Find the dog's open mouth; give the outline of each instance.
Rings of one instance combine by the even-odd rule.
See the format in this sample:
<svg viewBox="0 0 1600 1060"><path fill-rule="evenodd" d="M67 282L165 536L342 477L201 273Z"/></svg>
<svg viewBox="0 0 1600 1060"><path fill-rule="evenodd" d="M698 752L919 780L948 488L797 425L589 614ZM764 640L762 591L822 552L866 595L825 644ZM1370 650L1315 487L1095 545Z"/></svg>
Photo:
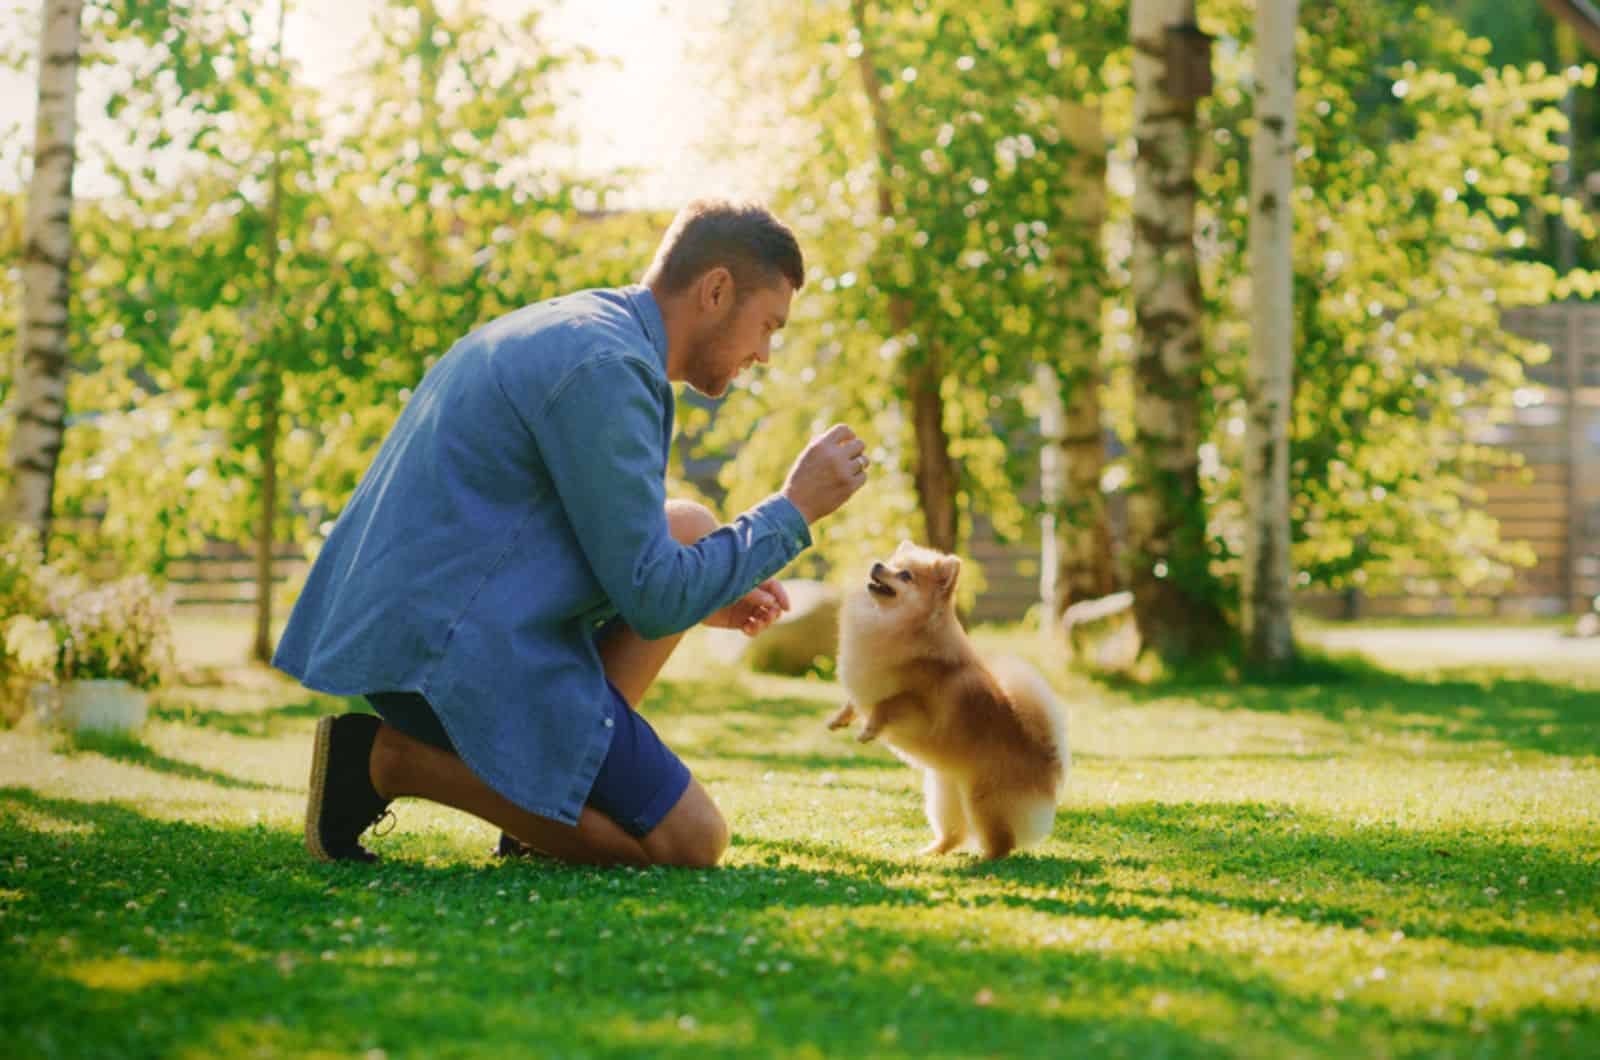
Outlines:
<svg viewBox="0 0 1600 1060"><path fill-rule="evenodd" d="M896 596L896 591L887 582L880 580L880 568L875 565L869 576L867 587L868 591L876 595L887 598L892 598Z"/></svg>

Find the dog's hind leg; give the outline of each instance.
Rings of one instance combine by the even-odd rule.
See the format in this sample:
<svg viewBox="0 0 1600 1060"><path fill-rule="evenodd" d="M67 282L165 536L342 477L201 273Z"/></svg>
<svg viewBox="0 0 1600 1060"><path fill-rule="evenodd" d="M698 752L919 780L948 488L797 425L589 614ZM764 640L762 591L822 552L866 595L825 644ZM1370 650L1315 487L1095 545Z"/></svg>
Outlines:
<svg viewBox="0 0 1600 1060"><path fill-rule="evenodd" d="M986 786L974 786L968 806L972 825L984 857L990 859L1003 858L1017 846L1017 837L1010 791Z"/></svg>
<svg viewBox="0 0 1600 1060"><path fill-rule="evenodd" d="M930 768L925 771L925 808L935 839L918 853L925 856L947 853L963 844L968 834L968 821L962 793L954 780Z"/></svg>

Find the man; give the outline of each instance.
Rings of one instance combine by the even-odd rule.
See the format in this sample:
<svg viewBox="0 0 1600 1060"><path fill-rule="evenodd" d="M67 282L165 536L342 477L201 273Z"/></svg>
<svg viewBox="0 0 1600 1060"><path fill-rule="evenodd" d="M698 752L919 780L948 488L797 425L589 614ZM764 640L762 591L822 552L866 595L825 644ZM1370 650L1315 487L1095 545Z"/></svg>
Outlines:
<svg viewBox="0 0 1600 1060"><path fill-rule="evenodd" d="M319 859L374 860L358 839L397 796L420 797L474 814L503 830L502 851L532 851L579 863L714 865L727 847L728 827L708 794L635 709L686 628L701 621L758 635L789 605L774 575L810 543L809 525L841 506L866 480L864 444L842 424L815 438L797 458L781 490L725 526L699 505L665 500L664 479L673 420L673 381L716 398L746 367L765 362L805 273L794 234L761 206L702 200L678 214L640 286L576 293L526 307L483 326L460 341L425 375L327 539L289 621L273 663L310 687L335 694L367 696L379 713L322 718L314 746L306 825L306 846Z"/></svg>

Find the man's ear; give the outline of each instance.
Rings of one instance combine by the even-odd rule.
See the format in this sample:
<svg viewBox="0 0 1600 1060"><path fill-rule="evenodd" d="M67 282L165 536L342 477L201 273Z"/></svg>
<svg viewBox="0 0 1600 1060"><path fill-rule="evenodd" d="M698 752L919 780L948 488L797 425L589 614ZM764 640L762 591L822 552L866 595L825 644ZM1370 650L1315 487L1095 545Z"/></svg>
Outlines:
<svg viewBox="0 0 1600 1060"><path fill-rule="evenodd" d="M698 286L700 306L701 310L721 312L733 304L735 296L734 281L730 270L723 266L715 266L703 275Z"/></svg>
<svg viewBox="0 0 1600 1060"><path fill-rule="evenodd" d="M934 570L941 592L947 595L951 593L955 587L961 566L961 561L957 556L948 555L941 558L936 564Z"/></svg>

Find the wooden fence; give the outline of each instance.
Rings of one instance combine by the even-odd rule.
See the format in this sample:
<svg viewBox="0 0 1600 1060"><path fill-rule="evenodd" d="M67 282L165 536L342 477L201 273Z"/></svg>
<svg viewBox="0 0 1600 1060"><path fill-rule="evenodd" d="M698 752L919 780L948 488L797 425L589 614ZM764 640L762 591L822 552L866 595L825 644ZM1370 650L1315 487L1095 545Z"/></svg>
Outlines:
<svg viewBox="0 0 1600 1060"><path fill-rule="evenodd" d="M243 546L220 542L209 542L201 553L169 562L166 575L176 603L185 609L231 611L253 606L256 599L255 560L252 551ZM279 545L274 552L274 585L281 592L288 582L299 585L309 567L302 548L292 545ZM280 617L287 614L286 609L277 607Z"/></svg>
<svg viewBox="0 0 1600 1060"><path fill-rule="evenodd" d="M1484 510L1498 521L1503 540L1525 544L1536 560L1531 567L1519 569L1506 584L1456 593L1441 585L1416 594L1309 596L1302 602L1311 610L1334 617L1409 615L1551 616L1585 611L1600 593L1600 305L1570 302L1508 311L1501 322L1507 330L1550 347L1550 359L1527 369L1528 380L1510 422L1474 430L1469 440L1518 454L1524 466L1482 482Z"/></svg>
<svg viewBox="0 0 1600 1060"><path fill-rule="evenodd" d="M1520 453L1525 468L1484 483L1483 509L1499 522L1504 540L1526 543L1536 560L1532 567L1519 570L1507 585L1456 593L1447 585L1413 595L1299 593L1295 606L1328 617L1458 615L1523 617L1572 613L1588 609L1600 593L1600 305L1570 302L1506 312L1503 327L1550 347L1550 360L1528 368L1529 382L1511 422L1475 432L1472 441ZM1037 534L1015 544L1000 544L980 522L970 549L983 565L988 588L973 614L975 620L1007 621L1019 618L1039 600L1039 556ZM1113 547L1121 540L1120 509L1112 498Z"/></svg>
<svg viewBox="0 0 1600 1060"><path fill-rule="evenodd" d="M1600 592L1600 305L1572 302L1507 312L1503 322L1508 329L1549 346L1552 355L1546 363L1528 369L1533 386L1513 423L1497 429L1482 440L1521 452L1532 480L1490 482L1487 510L1499 520L1506 538L1528 542L1538 558L1537 565L1519 575L1508 593L1497 602L1498 608L1539 613L1571 612L1586 609Z"/></svg>

